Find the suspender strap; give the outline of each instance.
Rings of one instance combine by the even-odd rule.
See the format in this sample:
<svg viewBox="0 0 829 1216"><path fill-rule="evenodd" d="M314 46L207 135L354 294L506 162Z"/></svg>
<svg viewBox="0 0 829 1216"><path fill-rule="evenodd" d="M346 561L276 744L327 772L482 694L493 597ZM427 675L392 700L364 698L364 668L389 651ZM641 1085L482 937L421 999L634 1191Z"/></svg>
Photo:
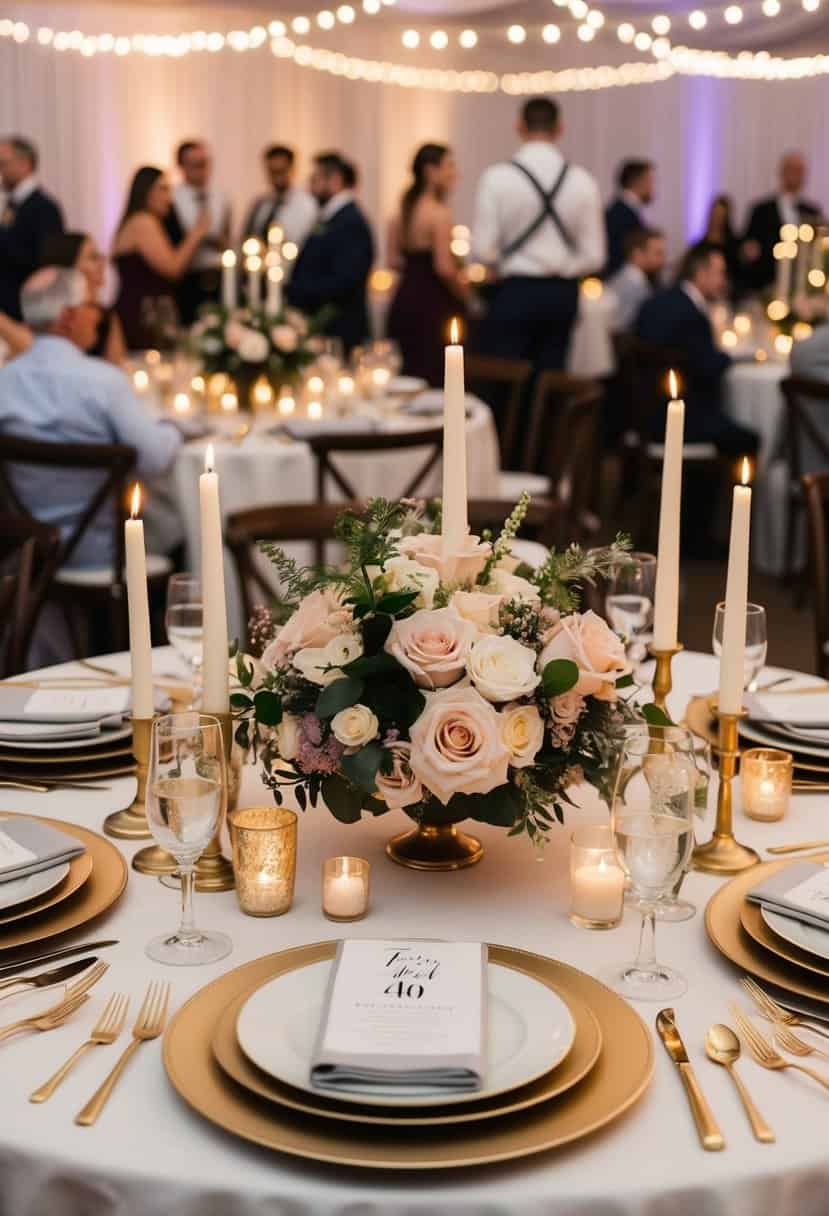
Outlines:
<svg viewBox="0 0 829 1216"><path fill-rule="evenodd" d="M501 252L501 259L511 256L521 248L548 219L554 223L562 239L569 250L575 250L575 243L556 210L554 202L569 170L569 164L564 164L551 190L546 191L536 177L523 165L516 160L510 164L523 174L537 192L542 203L542 209L532 223Z"/></svg>

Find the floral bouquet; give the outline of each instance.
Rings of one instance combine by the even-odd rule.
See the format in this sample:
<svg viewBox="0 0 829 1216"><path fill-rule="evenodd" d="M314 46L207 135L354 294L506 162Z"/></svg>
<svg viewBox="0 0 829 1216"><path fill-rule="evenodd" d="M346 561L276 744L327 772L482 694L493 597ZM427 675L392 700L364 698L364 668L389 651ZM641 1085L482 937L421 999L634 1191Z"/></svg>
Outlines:
<svg viewBox="0 0 829 1216"><path fill-rule="evenodd" d="M401 809L420 826L453 824L469 818L504 828L542 844L554 820L563 821L569 787L586 780L608 797L619 738L634 712L617 693L632 681L622 642L593 611L579 612L579 584L626 561L627 539L586 553L575 545L560 553L554 550L536 571L521 565L510 550L530 500L523 494L497 538L468 536L460 553L446 555L440 533L414 503L372 500L364 518L345 511L335 531L347 554L342 568L302 569L273 545L261 546L275 565L288 597L277 613L260 609L252 634L260 657L235 656L239 687L231 697L240 745L257 748L277 803L290 789L301 809L321 799L341 823Z"/></svg>

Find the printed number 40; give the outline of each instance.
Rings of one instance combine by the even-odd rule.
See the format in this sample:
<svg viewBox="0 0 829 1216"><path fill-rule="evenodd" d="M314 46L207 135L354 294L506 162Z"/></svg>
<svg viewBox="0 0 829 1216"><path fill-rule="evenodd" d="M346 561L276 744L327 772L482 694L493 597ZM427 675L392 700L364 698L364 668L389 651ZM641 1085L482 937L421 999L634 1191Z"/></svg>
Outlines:
<svg viewBox="0 0 829 1216"><path fill-rule="evenodd" d="M399 981L388 986L385 990L385 995L395 996L399 998L420 999L423 995L424 989L422 984L410 984L405 987L403 982Z"/></svg>

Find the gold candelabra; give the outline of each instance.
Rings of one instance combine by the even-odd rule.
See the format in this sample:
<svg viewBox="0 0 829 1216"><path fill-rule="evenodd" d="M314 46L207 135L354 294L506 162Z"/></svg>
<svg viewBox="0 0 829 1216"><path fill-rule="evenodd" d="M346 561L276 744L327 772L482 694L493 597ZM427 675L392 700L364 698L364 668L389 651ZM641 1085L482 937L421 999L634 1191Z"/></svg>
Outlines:
<svg viewBox="0 0 829 1216"><path fill-rule="evenodd" d="M106 817L103 827L105 834L116 838L132 840L149 839L151 835L146 816L145 803L146 786L152 718L141 719L132 717L132 749L136 763L137 787L136 794L132 804L126 809L113 813Z"/></svg>
<svg viewBox="0 0 829 1216"><path fill-rule="evenodd" d="M196 864L195 871L195 884L197 892L214 892L230 890L234 888L234 876L231 862L222 854L220 840L221 822L214 836ZM233 739L232 714L228 712L209 715L220 721L225 755L226 781L226 799L221 818L222 822L238 796L238 784L234 779L231 766Z"/></svg>
<svg viewBox="0 0 829 1216"><path fill-rule="evenodd" d="M760 858L754 850L738 842L733 832L732 784L735 774L739 755L738 744L738 722L744 711L737 714L727 714L717 711L719 743L719 783L716 818L713 835L710 840L696 847L693 856L693 867L704 872L722 875L736 874L758 863Z"/></svg>
<svg viewBox="0 0 829 1216"><path fill-rule="evenodd" d="M672 690L672 659L683 650L683 645L678 643L672 648L666 649L656 648L652 644L649 648L649 652L654 659L656 664L654 676L652 683L654 704L667 714L667 699Z"/></svg>

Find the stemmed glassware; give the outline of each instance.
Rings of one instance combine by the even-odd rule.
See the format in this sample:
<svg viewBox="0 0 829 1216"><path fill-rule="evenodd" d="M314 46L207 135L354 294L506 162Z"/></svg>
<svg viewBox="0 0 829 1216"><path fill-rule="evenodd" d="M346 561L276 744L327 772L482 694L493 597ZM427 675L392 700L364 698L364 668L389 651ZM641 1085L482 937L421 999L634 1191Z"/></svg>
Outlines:
<svg viewBox="0 0 829 1216"><path fill-rule="evenodd" d="M643 552L633 552L628 555L629 560L615 568L608 578L605 600L606 615L611 628L622 637L628 657L635 663L642 663L647 656L647 644L652 638L653 612L657 560L655 555Z"/></svg>
<svg viewBox="0 0 829 1216"><path fill-rule="evenodd" d="M655 923L657 902L669 894L687 868L693 844L692 822L696 781L696 768L685 728L651 726L644 723L627 731L620 754L610 819L618 858L638 898L642 919L638 952L635 961L609 969L602 977L607 984L630 999L667 1001L685 993L688 983L680 973L658 962L655 953Z"/></svg>
<svg viewBox="0 0 829 1216"><path fill-rule="evenodd" d="M746 615L746 641L744 653L744 689L752 692L756 690L759 675L765 665L767 656L767 619L765 607L754 603L748 603ZM717 657L721 657L725 612L725 603L721 602L716 605L712 641L713 654Z"/></svg>
<svg viewBox="0 0 829 1216"><path fill-rule="evenodd" d="M161 717L153 721L146 798L148 825L157 844L173 855L178 865L181 894L181 922L177 931L161 935L148 942L146 955L158 962L174 965L196 965L214 962L226 956L233 946L226 934L197 930L193 918L194 867L196 862L217 831L226 803L227 785L221 724L216 718L191 711Z"/></svg>
<svg viewBox="0 0 829 1216"><path fill-rule="evenodd" d="M189 573L177 573L170 576L168 583L165 622L168 640L175 650L191 668L193 674L194 704L198 702L200 689L203 636L203 609L201 585L199 578Z"/></svg>

